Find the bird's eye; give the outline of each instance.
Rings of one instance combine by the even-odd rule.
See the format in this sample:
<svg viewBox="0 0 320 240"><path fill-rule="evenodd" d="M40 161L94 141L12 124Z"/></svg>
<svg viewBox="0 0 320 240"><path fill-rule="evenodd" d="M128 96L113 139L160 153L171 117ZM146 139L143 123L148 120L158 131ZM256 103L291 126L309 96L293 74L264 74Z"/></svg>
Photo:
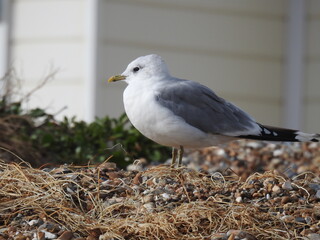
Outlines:
<svg viewBox="0 0 320 240"><path fill-rule="evenodd" d="M137 72L141 69L139 67L135 67L134 69L133 67L133 72Z"/></svg>

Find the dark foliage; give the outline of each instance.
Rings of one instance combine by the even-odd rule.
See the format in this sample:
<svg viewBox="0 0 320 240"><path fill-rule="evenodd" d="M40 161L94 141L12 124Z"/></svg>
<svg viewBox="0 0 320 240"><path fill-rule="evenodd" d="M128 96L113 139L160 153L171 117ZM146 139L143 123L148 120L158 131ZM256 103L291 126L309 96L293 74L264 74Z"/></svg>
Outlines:
<svg viewBox="0 0 320 240"><path fill-rule="evenodd" d="M74 118L65 118L61 121L57 121L53 115L46 113L45 110L37 108L26 112L22 108L20 102L9 103L4 96L0 100L0 147L7 149L36 166L42 165L48 163L71 163L76 164L97 163L102 162L110 157L110 161L117 162L117 166L124 167L137 158L145 158L149 161L159 162L167 159L170 155L170 149L159 145L141 135L129 122L125 114L117 119L107 117L101 118L97 118L93 123L87 123L83 121L78 121ZM8 153L0 153L0 157L8 156ZM6 152L3 148L0 152Z"/></svg>

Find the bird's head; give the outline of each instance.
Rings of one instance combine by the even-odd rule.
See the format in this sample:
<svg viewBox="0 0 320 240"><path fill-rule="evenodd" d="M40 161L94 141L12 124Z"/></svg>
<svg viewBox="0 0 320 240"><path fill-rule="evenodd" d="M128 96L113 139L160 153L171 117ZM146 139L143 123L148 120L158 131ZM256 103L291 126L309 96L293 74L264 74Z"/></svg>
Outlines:
<svg viewBox="0 0 320 240"><path fill-rule="evenodd" d="M150 81L167 77L169 74L168 69L164 61L160 56L155 54L150 55L142 56L134 60L129 64L124 72L120 75L115 75L108 79L108 82L113 82L123 80L128 83L138 81L145 81L149 80Z"/></svg>

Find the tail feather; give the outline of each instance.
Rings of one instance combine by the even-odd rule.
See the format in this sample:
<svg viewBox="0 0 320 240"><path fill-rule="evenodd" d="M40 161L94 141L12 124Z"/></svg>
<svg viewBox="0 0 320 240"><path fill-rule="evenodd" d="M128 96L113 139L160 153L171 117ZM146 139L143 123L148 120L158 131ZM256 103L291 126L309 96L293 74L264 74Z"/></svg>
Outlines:
<svg viewBox="0 0 320 240"><path fill-rule="evenodd" d="M290 129L280 128L269 126L260 125L261 129L261 131L259 135L242 135L238 137L240 138L253 139L259 140L274 141L295 142L319 142L320 140L320 134L312 134L306 133L296 130Z"/></svg>

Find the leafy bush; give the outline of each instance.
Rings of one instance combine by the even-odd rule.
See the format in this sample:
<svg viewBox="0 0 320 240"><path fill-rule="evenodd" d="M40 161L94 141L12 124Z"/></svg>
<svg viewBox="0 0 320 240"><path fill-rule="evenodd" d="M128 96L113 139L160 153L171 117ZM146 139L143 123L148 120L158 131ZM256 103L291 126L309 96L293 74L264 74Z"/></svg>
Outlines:
<svg viewBox="0 0 320 240"><path fill-rule="evenodd" d="M94 163L101 162L112 156L111 161L117 162L117 166L124 167L137 158L145 158L149 161L163 161L170 157L170 149L159 145L144 137L130 124L126 115L124 113L120 118L116 119L107 117L101 118L97 118L93 123L87 123L83 121L78 121L74 118L65 118L61 121L57 121L54 116L45 112L45 110L37 108L24 113L21 107L21 102L8 103L5 97L0 98L0 146L10 150L18 155L23 159L30 162L34 165L41 165L48 162L59 163L65 163L84 164L89 162Z"/></svg>

